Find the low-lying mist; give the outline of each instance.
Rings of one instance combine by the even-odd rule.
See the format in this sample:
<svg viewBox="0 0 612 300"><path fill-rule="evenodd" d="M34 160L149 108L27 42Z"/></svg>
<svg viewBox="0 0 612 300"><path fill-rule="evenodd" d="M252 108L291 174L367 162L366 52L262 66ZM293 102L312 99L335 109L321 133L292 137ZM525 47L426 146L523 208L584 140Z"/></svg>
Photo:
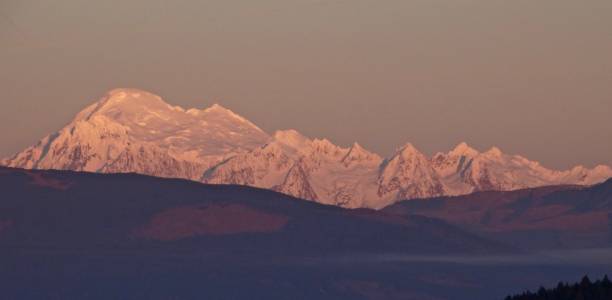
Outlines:
<svg viewBox="0 0 612 300"><path fill-rule="evenodd" d="M553 250L514 255L495 255L473 256L437 255L414 255L392 254L354 255L349 255L337 257L330 257L320 260L325 263L351 264L368 263L408 263L412 262L417 263L448 263L472 265L569 265L600 265L608 265L612 266L612 248L599 248L595 249Z"/></svg>

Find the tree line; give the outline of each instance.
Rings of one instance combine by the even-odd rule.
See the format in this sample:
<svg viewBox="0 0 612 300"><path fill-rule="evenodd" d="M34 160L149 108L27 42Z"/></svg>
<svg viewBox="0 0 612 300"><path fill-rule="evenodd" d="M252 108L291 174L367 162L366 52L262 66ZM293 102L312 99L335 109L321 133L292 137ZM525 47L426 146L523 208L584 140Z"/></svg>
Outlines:
<svg viewBox="0 0 612 300"><path fill-rule="evenodd" d="M537 292L526 291L519 295L509 296L504 299L509 300L608 300L612 299L612 283L606 274L603 279L593 282L586 276L583 277L580 283L571 284L560 282L554 289L547 289L541 286Z"/></svg>

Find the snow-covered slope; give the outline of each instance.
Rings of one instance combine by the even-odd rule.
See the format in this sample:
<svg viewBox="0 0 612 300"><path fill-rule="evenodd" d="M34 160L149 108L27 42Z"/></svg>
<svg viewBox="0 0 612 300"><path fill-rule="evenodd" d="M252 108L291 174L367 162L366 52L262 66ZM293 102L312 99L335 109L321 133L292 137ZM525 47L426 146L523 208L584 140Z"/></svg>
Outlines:
<svg viewBox="0 0 612 300"><path fill-rule="evenodd" d="M419 198L437 196L446 194L445 188L440 179L439 175L432 166L428 158L420 152L411 144L407 144L395 152L394 156L386 161L381 167L381 171L378 181L378 196L384 199L394 200L412 198Z"/></svg>
<svg viewBox="0 0 612 300"><path fill-rule="evenodd" d="M410 144L400 147L393 156L384 160L356 143L347 148L338 146L325 139L310 139L293 130L277 131L272 137L244 118L218 105L203 110L191 109L187 110L167 104L158 96L137 89L116 89L78 114L65 128L44 138L37 144L0 163L12 167L42 169L62 169L97 172L134 172L153 176L185 178L209 183L246 185L270 189L298 197L323 203L353 208L360 207L381 208L399 200L448 195L460 195L483 190L511 190L549 185L568 184L592 185L612 177L612 169L606 165L590 169L579 166L567 171L548 170L538 163L519 156L505 154L496 147L481 153L463 142L449 153L439 153L429 158Z"/></svg>
<svg viewBox="0 0 612 300"><path fill-rule="evenodd" d="M43 169L66 169L80 171L103 172L134 172L157 176L199 179L204 171L213 165L233 155L251 150L269 141L269 136L256 126L245 119L218 105L202 110L193 109L187 110L165 103L160 97L144 91L133 89L116 89L82 111L63 129L44 138L36 145L27 149L6 161L5 165L13 167Z"/></svg>
<svg viewBox="0 0 612 300"><path fill-rule="evenodd" d="M310 140L294 130L276 131L271 142L258 149L234 157L214 167L204 175L203 181L210 183L223 183L242 184L271 189L298 197L317 201L322 203L352 207L369 206L368 200L375 199L375 184L379 166L382 160L379 156L367 151L357 144L349 148L338 147L327 140Z"/></svg>
<svg viewBox="0 0 612 300"><path fill-rule="evenodd" d="M324 203L354 208L360 207L381 208L400 200L464 194L488 190L513 190L550 185L571 184L590 185L601 182L612 176L612 169L606 166L589 169L579 167L566 171L557 171L546 169L536 162L530 161L520 156L503 154L497 147L481 153L464 143L447 153L439 153L429 158L410 144L400 147L393 156L385 160L355 144L348 149L331 144L328 140L309 139L294 131L278 131L270 143L253 151L235 156L210 169L202 178L202 182L239 184L271 189L302 198Z"/></svg>

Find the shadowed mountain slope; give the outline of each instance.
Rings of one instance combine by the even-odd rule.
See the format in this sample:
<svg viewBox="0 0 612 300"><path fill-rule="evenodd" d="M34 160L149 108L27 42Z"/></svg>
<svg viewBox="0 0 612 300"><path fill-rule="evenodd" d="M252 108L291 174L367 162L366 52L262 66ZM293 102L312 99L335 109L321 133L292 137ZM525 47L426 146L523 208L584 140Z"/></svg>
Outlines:
<svg viewBox="0 0 612 300"><path fill-rule="evenodd" d="M115 174L108 175L59 171L43 171L8 169L2 168L0 172L0 186L3 196L0 202L0 244L23 247L36 246L68 248L98 245L125 247L181 247L199 252L212 251L254 253L258 252L295 254L299 253L386 252L415 253L482 253L508 250L501 246L476 237L438 220L417 216L401 217L365 209L349 210L296 199L275 192L242 186L208 185L183 180L163 179L132 174Z"/></svg>
<svg viewBox="0 0 612 300"><path fill-rule="evenodd" d="M523 247L534 248L568 248L607 247L612 244L612 179L601 184L590 187L568 186L554 186L506 192L482 192L456 197L442 197L419 200L402 201L383 209L388 213L400 215L419 215L442 219L448 222Z"/></svg>
<svg viewBox="0 0 612 300"><path fill-rule="evenodd" d="M389 299L501 299L518 288L572 277L610 268L599 261L588 266L564 265L547 262L547 257L526 257L505 246L473 235L437 219L411 215L403 216L365 209L350 210L292 198L279 193L242 186L208 185L177 179L164 179L132 174L104 174L27 170L0 168L0 254L3 259L0 275L2 298L11 299Z"/></svg>

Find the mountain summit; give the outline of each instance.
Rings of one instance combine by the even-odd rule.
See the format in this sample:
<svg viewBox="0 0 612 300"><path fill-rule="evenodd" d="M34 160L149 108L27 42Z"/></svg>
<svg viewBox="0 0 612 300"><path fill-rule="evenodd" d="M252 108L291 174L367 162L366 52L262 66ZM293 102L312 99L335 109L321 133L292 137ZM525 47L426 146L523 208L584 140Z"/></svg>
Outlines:
<svg viewBox="0 0 612 300"><path fill-rule="evenodd" d="M459 144L450 152L449 151L449 155L454 156L460 156L473 157L479 154L479 152L464 142L463 142Z"/></svg>
<svg viewBox="0 0 612 300"><path fill-rule="evenodd" d="M398 149L392 157L385 159L365 149L356 143L347 148L338 146L325 139L311 139L294 130L277 131L272 137L243 117L218 104L205 109L186 109L168 104L159 96L137 89L115 89L82 111L63 129L44 138L35 145L1 162L6 166L30 169L58 169L107 173L121 173L132 172L154 176L191 179L208 183L249 185L273 190L322 203L354 208L359 207L381 208L398 200L448 195L460 195L483 190L511 190L541 186L566 184L589 185L601 182L612 176L612 169L606 165L590 169L579 166L567 171L548 170L538 163L519 156L506 154L496 147L482 153L462 142L448 153L439 153L429 158L409 143Z"/></svg>
<svg viewBox="0 0 612 300"><path fill-rule="evenodd" d="M270 138L267 134L250 122L229 110L218 105L202 110L194 109L186 110L180 107L167 104L161 97L139 89L116 89L109 92L98 101L77 114L74 120L61 130L44 138L36 145L27 149L7 161L9 166L40 169L65 169L79 171L102 172L134 172L157 176L198 179L204 171L213 165L231 156L251 150L267 142Z"/></svg>

